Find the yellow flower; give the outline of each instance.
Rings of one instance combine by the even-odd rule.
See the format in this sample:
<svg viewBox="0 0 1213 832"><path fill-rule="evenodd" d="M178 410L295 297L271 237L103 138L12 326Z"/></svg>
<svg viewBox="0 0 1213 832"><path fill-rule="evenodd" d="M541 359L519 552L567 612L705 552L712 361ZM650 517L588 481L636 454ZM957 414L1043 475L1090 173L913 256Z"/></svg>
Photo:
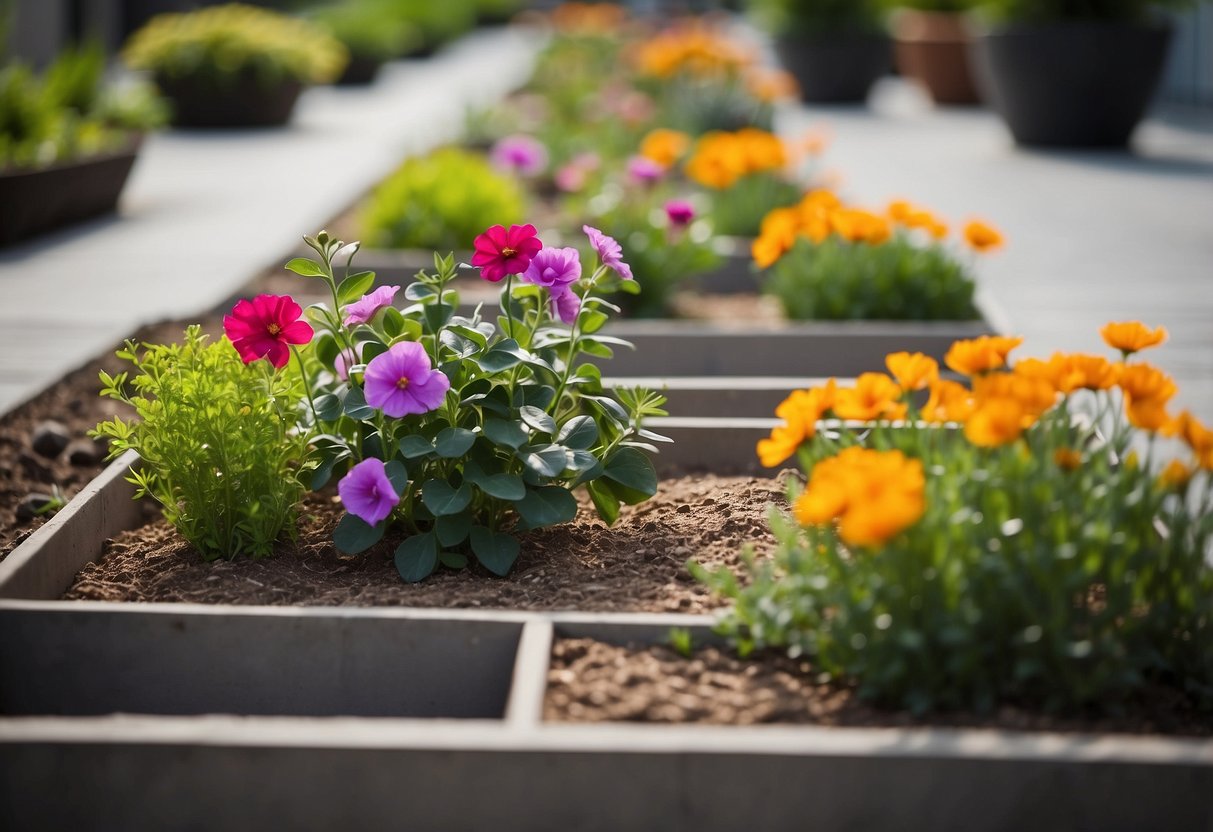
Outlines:
<svg viewBox="0 0 1213 832"><path fill-rule="evenodd" d="M1061 392L1067 394L1079 389L1105 390L1115 386L1120 377L1121 365L1110 362L1102 356L1080 353L1068 354L1056 353L1050 360L1049 365L1054 373L1052 383ZM1017 363L1016 370L1021 369Z"/></svg>
<svg viewBox="0 0 1213 832"><path fill-rule="evenodd" d="M1172 422L1165 409L1167 403L1177 391L1174 381L1160 370L1145 362L1124 367L1120 375L1119 385L1125 396L1126 414L1130 423L1139 428L1150 431L1159 431Z"/></svg>
<svg viewBox="0 0 1213 832"><path fill-rule="evenodd" d="M1100 334L1107 345L1127 355L1135 353L1141 350L1161 344L1166 340L1168 334L1165 328L1161 327L1151 330L1140 322L1136 321L1129 322L1110 322L1101 329Z"/></svg>
<svg viewBox="0 0 1213 832"><path fill-rule="evenodd" d="M922 390L932 386L939 379L939 367L936 360L922 353L911 353L903 351L886 355L886 366L903 390L908 391Z"/></svg>
<svg viewBox="0 0 1213 832"><path fill-rule="evenodd" d="M976 251L982 253L1000 248L1004 242L1003 236L993 227L980 221L971 221L964 228L964 237L967 243Z"/></svg>
<svg viewBox="0 0 1213 832"><path fill-rule="evenodd" d="M964 375L973 376L1004 367L1009 353L1024 340L1019 337L993 336L981 336L975 339L956 341L945 356L945 364L955 371Z"/></svg>
<svg viewBox="0 0 1213 832"><path fill-rule="evenodd" d="M975 402L970 390L963 385L951 380L937 380L931 387L931 394L922 414L924 419L932 423L955 422L965 422L973 412Z"/></svg>
<svg viewBox="0 0 1213 832"><path fill-rule="evenodd" d="M878 546L918 521L925 510L925 476L921 461L907 457L899 451L880 452L859 447L851 447L817 464L810 474L808 485L794 507L797 518L803 525L822 525L837 519L839 535L848 546Z"/></svg>
<svg viewBox="0 0 1213 832"><path fill-rule="evenodd" d="M845 240L855 243L862 242L874 245L878 245L888 240L892 232L889 222L883 217L864 210L842 208L829 213L829 220L832 230Z"/></svg>
<svg viewBox="0 0 1213 832"><path fill-rule="evenodd" d="M770 437L759 441L757 451L760 461L764 467L774 467L784 462L796 452L804 441L815 434L817 421L830 409L834 401L836 382L831 378L824 387L795 391L776 408L776 415L785 421L784 425L775 428Z"/></svg>
<svg viewBox="0 0 1213 832"><path fill-rule="evenodd" d="M641 142L640 155L665 167L672 167L685 154L689 147L691 139L687 134L680 131L664 128L659 128L648 133Z"/></svg>
<svg viewBox="0 0 1213 832"><path fill-rule="evenodd" d="M1188 410L1184 410L1180 415L1167 424L1164 428L1164 433L1169 436L1179 437L1186 443L1196 456L1198 464L1206 470L1213 470L1213 431L1206 427Z"/></svg>
<svg viewBox="0 0 1213 832"><path fill-rule="evenodd" d="M909 202L905 200L895 200L889 204L886 211L890 219L900 224L906 224L908 218L919 210Z"/></svg>
<svg viewBox="0 0 1213 832"><path fill-rule="evenodd" d="M1055 387L1047 380L1031 376L1025 376L1013 373L993 373L977 377L973 381L973 390L979 409L985 402L996 399L1006 399L1013 400L1021 406L1027 420L1024 427L1030 426L1042 414L1056 403L1057 393Z"/></svg>
<svg viewBox="0 0 1213 832"><path fill-rule="evenodd" d="M997 398L980 402L965 423L964 434L972 444L982 447L995 447L1007 444L1019 438L1026 426L1024 421L1030 419L1030 415L1022 403L1016 399L1006 398Z"/></svg>
<svg viewBox="0 0 1213 832"><path fill-rule="evenodd" d="M1180 491L1184 490L1194 473L1192 469L1179 460L1171 460L1158 477L1158 483L1164 489Z"/></svg>
<svg viewBox="0 0 1213 832"><path fill-rule="evenodd" d="M1080 452L1070 448L1058 448L1054 454L1054 460L1057 465L1064 470L1068 471L1072 471L1078 468L1082 462L1082 456Z"/></svg>
<svg viewBox="0 0 1213 832"><path fill-rule="evenodd" d="M906 417L907 406L900 401L902 390L894 380L883 374L870 372L861 374L852 388L841 388L837 390L832 410L838 418L850 420L869 421L880 418L899 419Z"/></svg>
<svg viewBox="0 0 1213 832"><path fill-rule="evenodd" d="M800 224L799 214L795 208L779 208L768 213L761 223L760 234L751 245L751 254L759 268L767 268L775 263L794 246Z"/></svg>

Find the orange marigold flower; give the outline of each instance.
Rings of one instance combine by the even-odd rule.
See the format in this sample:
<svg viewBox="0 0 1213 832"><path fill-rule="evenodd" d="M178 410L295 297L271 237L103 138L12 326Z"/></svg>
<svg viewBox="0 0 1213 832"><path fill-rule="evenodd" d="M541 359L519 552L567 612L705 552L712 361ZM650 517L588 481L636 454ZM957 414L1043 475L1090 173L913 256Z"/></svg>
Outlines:
<svg viewBox="0 0 1213 832"><path fill-rule="evenodd" d="M965 241L976 251L982 253L1000 248L1004 243L1004 238L996 229L989 225L980 221L971 221L965 227L963 232Z"/></svg>
<svg viewBox="0 0 1213 832"><path fill-rule="evenodd" d="M842 208L829 213L829 222L834 232L847 241L855 243L864 242L875 246L888 240L892 233L889 223L885 218L864 210Z"/></svg>
<svg viewBox="0 0 1213 832"><path fill-rule="evenodd" d="M1057 466L1067 471L1071 471L1077 469L1082 464L1082 456L1080 452L1070 448L1059 448L1054 453L1054 461Z"/></svg>
<svg viewBox="0 0 1213 832"><path fill-rule="evenodd" d="M931 385L931 393L927 403L924 407L922 415L925 420L933 423L954 422L965 422L972 413L975 406L975 401L970 390L963 385L951 380L939 380Z"/></svg>
<svg viewBox="0 0 1213 832"><path fill-rule="evenodd" d="M911 353L904 351L886 355L886 366L903 390L910 391L922 390L932 386L939 379L939 366L935 359L922 353Z"/></svg>
<svg viewBox="0 0 1213 832"><path fill-rule="evenodd" d="M1021 337L991 336L981 336L975 339L956 341L945 355L945 364L955 371L964 375L973 376L1003 367L1010 352L1024 341Z"/></svg>
<svg viewBox="0 0 1213 832"><path fill-rule="evenodd" d="M852 388L841 388L837 390L833 407L834 414L842 419L864 421L869 421L881 418L900 419L905 417L908 407L900 401L902 389L894 380L883 374L870 372L861 374Z"/></svg>
<svg viewBox="0 0 1213 832"><path fill-rule="evenodd" d="M1178 390L1171 377L1149 364L1140 363L1126 366L1121 371L1119 385L1125 396L1126 414L1131 424L1146 431L1160 431L1172 421L1166 411L1166 404Z"/></svg>
<svg viewBox="0 0 1213 832"><path fill-rule="evenodd" d="M1161 326L1151 330L1139 321L1111 322L1105 325L1099 332L1107 345L1127 355L1132 354L1144 349L1158 345L1164 342L1168 335L1167 330Z"/></svg>
<svg viewBox="0 0 1213 832"><path fill-rule="evenodd" d="M995 373L976 377L973 381L973 391L979 407L987 401L997 399L1010 399L1022 406L1026 420L1024 427L1030 426L1042 414L1056 403L1057 392L1053 384L1042 378L1031 376L1025 376L1013 373Z"/></svg>
<svg viewBox="0 0 1213 832"><path fill-rule="evenodd" d="M761 223L760 232L751 247L751 254L759 268L767 268L776 262L793 247L797 238L800 224L800 216L795 208L777 208L768 213Z"/></svg>
<svg viewBox="0 0 1213 832"><path fill-rule="evenodd" d="M781 464L796 453L807 437L800 426L788 425L783 425L774 428L770 437L759 440L756 450L761 464L765 467L772 468Z"/></svg>
<svg viewBox="0 0 1213 832"><path fill-rule="evenodd" d="M833 404L836 386L835 379L830 379L824 387L795 391L776 408L776 415L785 421L784 425L775 428L769 438L760 440L757 446L757 452L763 467L774 467L784 462L795 453L804 442L815 434L817 421L828 411Z"/></svg>
<svg viewBox="0 0 1213 832"><path fill-rule="evenodd" d="M839 536L850 546L878 546L915 523L925 511L925 476L921 461L907 457L899 451L881 452L853 446L814 466L805 491L795 505L796 516L804 525L823 524L839 519Z"/></svg>
<svg viewBox="0 0 1213 832"><path fill-rule="evenodd" d="M1164 489L1181 491L1185 489L1194 474L1194 470L1178 460L1171 460L1158 477L1158 483Z"/></svg>
<svg viewBox="0 0 1213 832"><path fill-rule="evenodd" d="M686 152L690 146L691 139L686 133L666 128L660 128L652 131L645 136L640 145L640 155L668 168L673 166Z"/></svg>
<svg viewBox="0 0 1213 832"><path fill-rule="evenodd" d="M995 447L1007 444L1019 438L1024 430L1030 423L1031 415L1019 400L1008 398L998 398L980 402L965 423L964 434L972 444L982 447Z"/></svg>
<svg viewBox="0 0 1213 832"><path fill-rule="evenodd" d="M1067 394L1079 389L1106 390L1116 385L1120 377L1121 365L1110 362L1102 356L1080 353L1068 354L1056 353L1050 360L1049 364L1053 372L1053 384L1061 392ZM1015 368L1019 371L1019 363Z"/></svg>
<svg viewBox="0 0 1213 832"><path fill-rule="evenodd" d="M890 219L900 224L906 224L908 218L916 213L919 210L909 202L905 200L895 200L888 205L886 212Z"/></svg>
<svg viewBox="0 0 1213 832"><path fill-rule="evenodd" d="M755 67L749 70L746 75L746 85L751 94L761 102L772 102L782 99L795 97L799 92L799 86L793 75L785 71L760 68Z"/></svg>
<svg viewBox="0 0 1213 832"><path fill-rule="evenodd" d="M832 190L824 188L820 188L807 192L801 201L800 206L806 208L819 208L829 210L840 208L842 204L840 199Z"/></svg>
<svg viewBox="0 0 1213 832"><path fill-rule="evenodd" d="M1180 415L1167 424L1163 429L1166 435L1178 437L1184 441L1194 453L1200 466L1206 469L1213 469L1213 431L1200 422L1189 410L1184 410Z"/></svg>

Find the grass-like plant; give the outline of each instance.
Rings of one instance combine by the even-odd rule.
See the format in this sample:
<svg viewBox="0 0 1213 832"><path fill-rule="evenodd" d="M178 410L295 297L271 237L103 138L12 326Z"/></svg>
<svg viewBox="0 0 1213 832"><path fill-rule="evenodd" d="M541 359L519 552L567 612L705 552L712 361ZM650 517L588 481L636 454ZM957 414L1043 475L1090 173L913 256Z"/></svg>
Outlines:
<svg viewBox="0 0 1213 832"><path fill-rule="evenodd" d="M161 506L165 517L206 559L269 555L282 534L294 534L297 506L305 490L298 475L308 453L308 435L300 430L296 405L301 392L297 373L277 371L267 363L247 366L225 338L211 344L198 326L189 327L181 344L158 345L127 343L117 355L133 365L135 375L101 373L102 395L127 403L135 409L137 419L116 418L101 423L89 435L110 440L111 458L132 448L140 454L143 464L130 476L139 496L152 496Z"/></svg>
<svg viewBox="0 0 1213 832"><path fill-rule="evenodd" d="M497 223L513 224L521 221L526 207L525 194L519 181L513 177L496 171L482 155L448 147L424 156L409 159L393 174L380 184L362 209L361 220L364 239L371 245L395 248L465 249L484 228Z"/></svg>
<svg viewBox="0 0 1213 832"><path fill-rule="evenodd" d="M1167 687L1179 691L1197 708L1213 709L1213 567L1207 559L1213 537L1213 433L1187 412L1173 418L1166 409L1177 387L1162 371L1132 357L1140 349L1162 341L1166 333L1133 322L1105 326L1104 339L1121 353L1121 360L1075 353L1011 363L1008 355L1022 339L990 337L954 344L945 363L968 383L940 379L938 365L925 355L890 354L888 374L866 373L850 388L835 383L794 394L776 411L785 421L757 448L765 465L774 466L797 454L808 482L791 486L792 516L773 510L770 522L780 545L772 561L747 560L745 585L726 571L696 573L735 604L721 626L743 652L771 647L786 650L870 701L915 712L956 709L991 710L1004 703L1056 711L1115 711ZM1162 465L1162 434L1180 438L1192 457ZM829 418L866 422L866 429L840 429Z"/></svg>

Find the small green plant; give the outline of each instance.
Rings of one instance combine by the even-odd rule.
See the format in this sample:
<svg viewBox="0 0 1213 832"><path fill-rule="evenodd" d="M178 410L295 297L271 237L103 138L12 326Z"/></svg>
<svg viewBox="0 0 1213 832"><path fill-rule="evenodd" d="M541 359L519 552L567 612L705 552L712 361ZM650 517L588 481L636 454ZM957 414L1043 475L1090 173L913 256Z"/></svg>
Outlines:
<svg viewBox="0 0 1213 832"><path fill-rule="evenodd" d="M291 80L307 83L327 83L338 76L349 59L345 48L321 28L306 20L250 6L231 4L189 12L158 15L133 34L124 49L123 57L130 67L151 72L159 78L203 78L226 87L252 81L268 86Z"/></svg>
<svg viewBox="0 0 1213 832"><path fill-rule="evenodd" d="M283 533L294 535L297 507L304 491L299 472L308 454L308 435L300 430L296 405L302 389L294 372L276 372L267 364L246 366L226 338L211 344L198 326L190 326L181 344L141 346L129 340L118 356L134 365L135 375L101 373L101 395L127 403L135 409L138 418L103 421L89 435L110 440L111 458L133 448L143 461L130 479L137 487L137 497L148 495L160 503L165 517L206 559L267 556Z"/></svg>
<svg viewBox="0 0 1213 832"><path fill-rule="evenodd" d="M483 229L495 223L513 224L522 220L526 205L524 192L520 183L513 177L497 172L482 156L458 149L449 148L436 151L424 157L409 159L376 189L361 213L363 234L370 245L396 248L458 249L465 247Z"/></svg>
<svg viewBox="0 0 1213 832"><path fill-rule="evenodd" d="M334 37L342 43L352 56L379 61L385 61L402 56L417 49L423 40L419 29L407 19L395 14L382 0L357 0L349 2L320 7L312 13L313 18Z"/></svg>
<svg viewBox="0 0 1213 832"><path fill-rule="evenodd" d="M886 0L750 0L750 6L759 22L777 34L786 35L809 34L853 30L870 30L879 28Z"/></svg>

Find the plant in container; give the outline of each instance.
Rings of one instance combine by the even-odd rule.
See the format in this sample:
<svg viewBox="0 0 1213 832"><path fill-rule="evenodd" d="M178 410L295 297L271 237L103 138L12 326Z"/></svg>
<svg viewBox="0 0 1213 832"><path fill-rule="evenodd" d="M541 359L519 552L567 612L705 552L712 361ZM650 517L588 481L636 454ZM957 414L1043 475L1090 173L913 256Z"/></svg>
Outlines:
<svg viewBox="0 0 1213 832"><path fill-rule="evenodd" d="M267 10L232 3L187 13L159 15L130 37L122 55L130 68L149 71L162 92L173 104L173 125L189 127L241 127L278 126L288 122L297 98L305 85L332 81L340 74L349 58L344 47L315 24Z"/></svg>
<svg viewBox="0 0 1213 832"><path fill-rule="evenodd" d="M983 4L993 22L977 40L977 64L988 90L990 100L1019 144L1049 146L1125 146L1144 114L1161 77L1172 29L1161 11L1191 5L1185 0L991 0Z"/></svg>
<svg viewBox="0 0 1213 832"><path fill-rule="evenodd" d="M420 45L421 32L406 19L397 16L379 0L356 0L349 2L320 7L312 13L313 19L344 45L349 55L349 61L341 75L336 80L337 85L364 85L373 82L383 63L402 56Z"/></svg>
<svg viewBox="0 0 1213 832"><path fill-rule="evenodd" d="M796 78L804 101L814 103L855 103L865 101L872 84L888 71L890 64L890 46L882 21L883 4L877 0L752 0L750 5L760 20L774 35L776 51L784 68Z"/></svg>
<svg viewBox="0 0 1213 832"><path fill-rule="evenodd" d="M888 356L889 374L865 374L850 388L835 383L795 393L777 411L785 422L757 447L767 466L798 455L808 482L790 487L793 516L771 513L772 528L782 544L771 562L749 561L745 586L730 573L696 571L735 604L721 628L744 654L768 648L784 650L871 703L915 712L967 710L989 713L1005 703L1051 712L1117 713L1158 697L1206 717L1213 709L1213 569L1206 557L1213 535L1213 433L1187 412L1173 417L1167 407L1177 387L1162 371L1135 358L1137 351L1162 342L1166 333L1132 322L1108 324L1101 332L1120 357L1075 353L1013 362L1008 356L1023 339L996 337L955 343L945 364L968 381L942 380L938 364L924 356L899 353ZM1188 453L1163 465L1162 436L1180 437ZM837 430L822 418L863 421L865 428Z"/></svg>
<svg viewBox="0 0 1213 832"><path fill-rule="evenodd" d="M969 61L972 39L966 15L975 5L976 0L898 0L891 22L897 64L901 74L922 84L937 104L956 105L977 104L980 100Z"/></svg>
<svg viewBox="0 0 1213 832"><path fill-rule="evenodd" d="M945 244L950 228L933 214L903 201L894 202L885 215L843 205L831 191L812 191L797 206L775 209L764 219L762 232L752 246L756 265L766 270L762 288L779 299L789 317L796 319L858 320L970 320L979 317L973 300L976 287L966 260ZM990 251L1002 245L1002 235L987 224L974 220L964 227L964 240L975 251Z"/></svg>

